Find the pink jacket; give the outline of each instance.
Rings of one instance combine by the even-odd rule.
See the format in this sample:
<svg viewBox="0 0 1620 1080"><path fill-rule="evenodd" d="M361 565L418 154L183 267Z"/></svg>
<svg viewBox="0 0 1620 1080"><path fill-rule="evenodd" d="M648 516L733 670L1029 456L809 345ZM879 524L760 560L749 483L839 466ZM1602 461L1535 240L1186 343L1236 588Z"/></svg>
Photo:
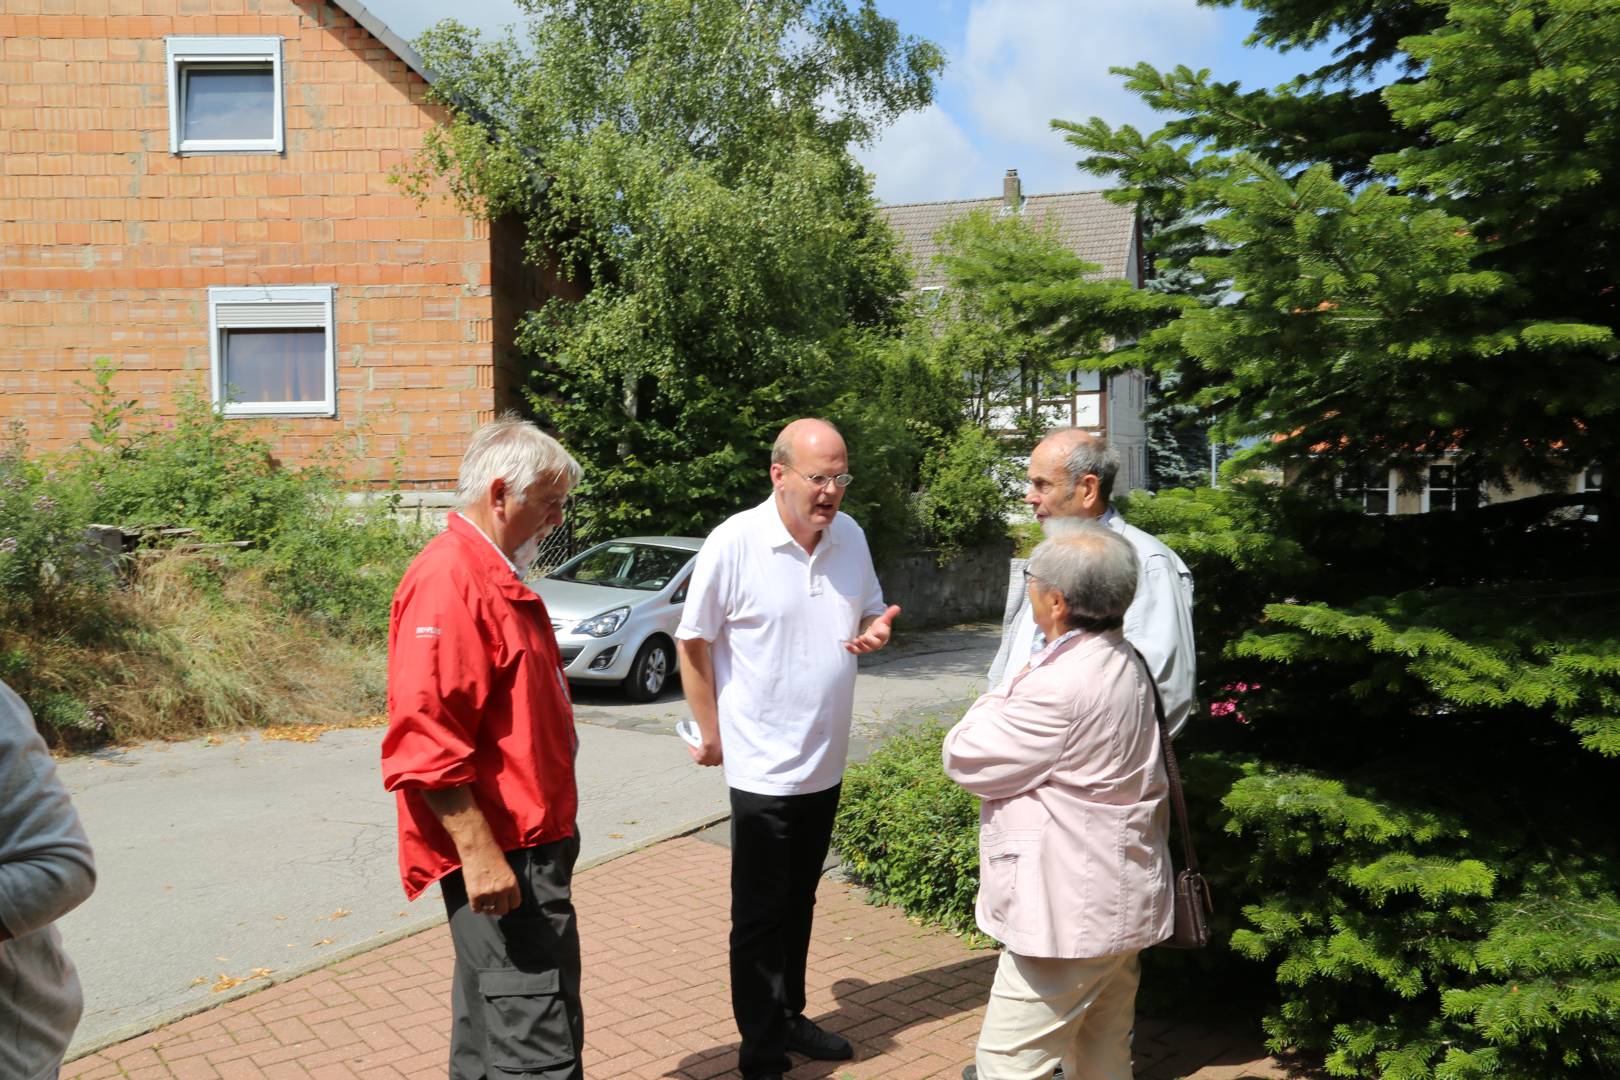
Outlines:
<svg viewBox="0 0 1620 1080"><path fill-rule="evenodd" d="M1172 877L1168 849L1168 789L1149 682L1119 631L1080 634L1063 643L1037 667L1023 671L979 698L944 740L943 759L948 776L981 799L980 882L976 911L978 927L1014 953L1036 957L1095 958L1140 950L1168 938L1172 927Z"/></svg>

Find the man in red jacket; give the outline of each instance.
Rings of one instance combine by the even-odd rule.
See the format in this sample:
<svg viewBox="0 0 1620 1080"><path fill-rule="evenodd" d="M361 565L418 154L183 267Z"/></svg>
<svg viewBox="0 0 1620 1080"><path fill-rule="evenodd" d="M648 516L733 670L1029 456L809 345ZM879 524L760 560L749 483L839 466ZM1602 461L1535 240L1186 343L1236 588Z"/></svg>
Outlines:
<svg viewBox="0 0 1620 1080"><path fill-rule="evenodd" d="M529 422L503 417L476 432L461 464L457 494L460 509L410 565L393 599L389 637L388 726L381 749L384 782L397 798L400 864L405 891L412 900L435 881L440 881L456 955L452 997L451 1080L495 1080L517 1074L532 1080L580 1080L583 1025L579 994L580 951L569 885L577 854L574 715L545 604L522 580L542 538L561 521L568 492L580 477L580 466L558 443Z"/></svg>

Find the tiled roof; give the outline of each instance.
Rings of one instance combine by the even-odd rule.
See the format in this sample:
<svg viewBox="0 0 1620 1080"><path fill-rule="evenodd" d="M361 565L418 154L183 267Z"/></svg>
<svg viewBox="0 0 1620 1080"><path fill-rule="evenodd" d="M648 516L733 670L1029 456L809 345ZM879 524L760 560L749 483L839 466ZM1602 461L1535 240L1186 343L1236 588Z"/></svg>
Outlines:
<svg viewBox="0 0 1620 1080"><path fill-rule="evenodd" d="M1135 225L1135 209L1110 202L1101 191L1025 196L1020 213L1038 228L1055 227L1057 238L1086 261L1100 265L1100 277L1126 277L1129 252ZM944 284L943 270L933 261L938 248L934 235L950 221L978 210L1000 211L1004 200L998 198L891 205L879 208L913 258L917 288Z"/></svg>

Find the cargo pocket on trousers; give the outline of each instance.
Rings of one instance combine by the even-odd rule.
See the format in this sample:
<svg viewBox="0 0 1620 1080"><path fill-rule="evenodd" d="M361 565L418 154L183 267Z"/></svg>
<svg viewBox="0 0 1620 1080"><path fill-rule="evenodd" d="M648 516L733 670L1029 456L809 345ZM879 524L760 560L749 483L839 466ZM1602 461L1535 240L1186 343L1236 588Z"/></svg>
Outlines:
<svg viewBox="0 0 1620 1080"><path fill-rule="evenodd" d="M479 973L479 990L485 1005L486 1064L506 1072L520 1073L531 1072L572 1061L577 1056L566 1007L559 993L559 973L555 970L536 972L498 970Z"/></svg>

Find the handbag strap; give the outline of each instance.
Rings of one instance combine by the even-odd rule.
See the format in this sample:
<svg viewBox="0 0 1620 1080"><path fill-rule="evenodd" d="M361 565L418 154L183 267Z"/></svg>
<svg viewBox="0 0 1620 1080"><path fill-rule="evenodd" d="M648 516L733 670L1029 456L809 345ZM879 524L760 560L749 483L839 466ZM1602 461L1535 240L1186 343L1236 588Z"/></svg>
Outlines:
<svg viewBox="0 0 1620 1080"><path fill-rule="evenodd" d="M1161 692L1146 660L1135 646L1127 642L1142 667L1152 692L1157 723L1161 738L1161 746L1166 768L1172 810L1182 841L1185 869L1198 873L1199 869L1191 835L1178 762L1167 725Z"/></svg>

